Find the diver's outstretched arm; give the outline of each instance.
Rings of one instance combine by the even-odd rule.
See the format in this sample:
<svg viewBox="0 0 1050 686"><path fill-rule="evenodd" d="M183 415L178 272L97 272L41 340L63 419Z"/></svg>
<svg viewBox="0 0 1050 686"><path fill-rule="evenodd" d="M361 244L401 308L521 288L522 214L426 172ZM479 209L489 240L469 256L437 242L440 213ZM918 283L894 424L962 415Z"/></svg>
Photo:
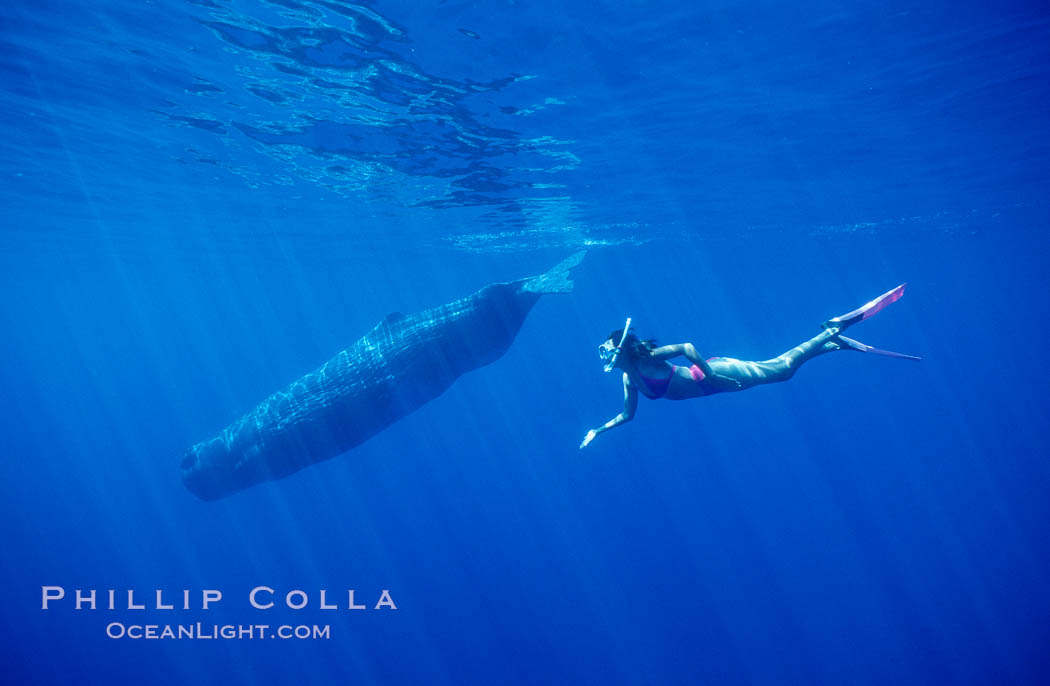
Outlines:
<svg viewBox="0 0 1050 686"><path fill-rule="evenodd" d="M677 357L684 357L692 363L697 365L706 375L714 374L707 362L698 352L691 343L678 344L662 346L653 350L650 355L657 359L664 360L673 359Z"/></svg>
<svg viewBox="0 0 1050 686"><path fill-rule="evenodd" d="M637 390L631 383L628 375L625 372L623 376L624 390L624 410L610 421L600 427L588 431L585 437L579 446L580 450L590 444L598 434L613 428L631 420L633 418L637 405Z"/></svg>

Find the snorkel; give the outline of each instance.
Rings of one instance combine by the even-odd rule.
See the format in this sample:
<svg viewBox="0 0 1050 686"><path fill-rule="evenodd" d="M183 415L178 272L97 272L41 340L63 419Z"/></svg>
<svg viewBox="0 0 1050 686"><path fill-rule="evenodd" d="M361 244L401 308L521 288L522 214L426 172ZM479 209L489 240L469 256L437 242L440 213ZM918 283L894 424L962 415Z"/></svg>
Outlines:
<svg viewBox="0 0 1050 686"><path fill-rule="evenodd" d="M612 356L604 367L604 371L607 373L612 371L615 367L623 345L626 340L632 319L628 317L619 342L615 348Z"/></svg>

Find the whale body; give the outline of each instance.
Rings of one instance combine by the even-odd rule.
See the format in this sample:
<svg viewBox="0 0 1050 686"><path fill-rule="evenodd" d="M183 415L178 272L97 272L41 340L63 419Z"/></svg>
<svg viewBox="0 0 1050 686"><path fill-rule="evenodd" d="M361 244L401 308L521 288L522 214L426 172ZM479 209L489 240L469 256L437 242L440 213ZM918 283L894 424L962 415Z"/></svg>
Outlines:
<svg viewBox="0 0 1050 686"><path fill-rule="evenodd" d="M581 262L585 252L578 252L544 274L514 282L489 285L465 298L409 315L391 314L355 343L317 369L270 396L215 437L194 445L181 459L180 470L185 486L200 499L215 500L262 482L283 478L304 468L346 452L443 393L460 375L496 361L509 348L530 310L544 293L564 293L572 291L571 270Z"/></svg>

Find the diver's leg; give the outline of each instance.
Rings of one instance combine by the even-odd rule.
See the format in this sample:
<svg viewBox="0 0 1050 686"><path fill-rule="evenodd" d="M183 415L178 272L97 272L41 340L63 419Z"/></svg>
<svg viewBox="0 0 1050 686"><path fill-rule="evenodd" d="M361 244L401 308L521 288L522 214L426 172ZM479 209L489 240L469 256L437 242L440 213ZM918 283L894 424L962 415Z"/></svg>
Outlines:
<svg viewBox="0 0 1050 686"><path fill-rule="evenodd" d="M818 355L843 349L834 339L838 329L829 329L772 359L763 361L748 361L722 357L710 359L708 363L716 374L732 378L740 382L741 390L756 385L786 381L791 378L802 364Z"/></svg>
<svg viewBox="0 0 1050 686"><path fill-rule="evenodd" d="M907 285L901 284L857 309L826 321L823 325L825 331L771 360L759 361L746 361L729 358L714 358L708 362L716 374L732 378L740 382L741 390L755 385L785 381L791 378L803 363L818 355L839 350L851 350L876 353L905 359L920 359L914 356L879 350L845 337L837 335L851 326L873 316L901 298Z"/></svg>

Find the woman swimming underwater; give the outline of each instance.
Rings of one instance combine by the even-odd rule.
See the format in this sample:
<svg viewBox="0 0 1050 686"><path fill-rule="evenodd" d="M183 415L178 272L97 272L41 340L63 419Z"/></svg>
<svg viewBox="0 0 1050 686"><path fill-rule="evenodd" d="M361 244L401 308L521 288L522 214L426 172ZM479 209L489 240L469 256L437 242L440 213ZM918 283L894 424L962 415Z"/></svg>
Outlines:
<svg viewBox="0 0 1050 686"><path fill-rule="evenodd" d="M649 399L683 400L728 391L746 390L756 385L788 381L803 363L818 355L839 350L852 350L914 360L921 358L877 349L841 335L850 326L872 316L899 299L903 294L906 284L902 284L856 310L824 322L821 333L773 359L762 361L747 361L724 357L702 358L691 343L686 343L656 347L652 341L639 339L630 332L630 318L622 331L613 331L599 348L599 354L606 363L605 372L618 368L623 370L624 410L607 423L587 433L579 448L586 447L599 434L631 420L635 412L639 391ZM688 367L675 365L668 361L682 356L692 364Z"/></svg>

